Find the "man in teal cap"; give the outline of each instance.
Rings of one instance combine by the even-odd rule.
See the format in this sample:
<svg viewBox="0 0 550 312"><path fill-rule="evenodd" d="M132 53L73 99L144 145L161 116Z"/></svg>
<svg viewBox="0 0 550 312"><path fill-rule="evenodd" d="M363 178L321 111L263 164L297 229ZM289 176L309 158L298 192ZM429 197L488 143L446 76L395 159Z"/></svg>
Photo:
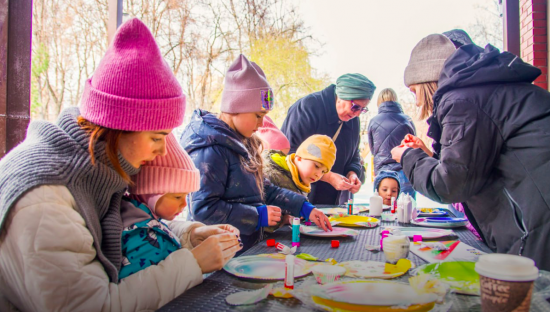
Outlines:
<svg viewBox="0 0 550 312"><path fill-rule="evenodd" d="M360 121L357 117L362 113L367 113L367 106L371 99L376 87L368 78L359 73L341 75L335 83L321 91L310 94L300 99L289 108L288 113L281 130L289 139L291 147L289 153L294 153L300 144L310 136L316 134L322 134L332 137L337 149L336 161L331 171L325 175L318 183L313 184L309 198L311 204L325 204L329 205L342 204L344 200L340 200L340 191L348 191L352 193L358 192L362 184L359 178L363 173L359 151L360 131Z"/></svg>

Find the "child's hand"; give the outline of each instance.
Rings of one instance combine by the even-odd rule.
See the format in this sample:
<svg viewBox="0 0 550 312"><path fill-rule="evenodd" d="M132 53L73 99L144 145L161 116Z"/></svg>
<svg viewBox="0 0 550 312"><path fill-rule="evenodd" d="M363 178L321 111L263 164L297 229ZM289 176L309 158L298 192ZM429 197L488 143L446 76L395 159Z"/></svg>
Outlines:
<svg viewBox="0 0 550 312"><path fill-rule="evenodd" d="M239 230L233 226L228 224L220 224L216 225L212 225L197 227L192 230L190 235L190 239L192 246L197 246L209 237L213 235L221 234L226 233L233 233L237 238L240 234Z"/></svg>
<svg viewBox="0 0 550 312"><path fill-rule="evenodd" d="M275 226L281 219L281 209L279 208L280 207L267 205L268 222L269 226Z"/></svg>
<svg viewBox="0 0 550 312"><path fill-rule="evenodd" d="M203 273L209 273L221 269L227 261L234 257L235 253L242 249L242 242L241 244L234 233L224 233L211 236L206 239L196 247L191 250L191 252L197 261Z"/></svg>
<svg viewBox="0 0 550 312"><path fill-rule="evenodd" d="M309 220L313 222L319 227L323 229L325 231L332 231L332 227L328 218L323 212L318 209L314 208L311 212L309 216Z"/></svg>

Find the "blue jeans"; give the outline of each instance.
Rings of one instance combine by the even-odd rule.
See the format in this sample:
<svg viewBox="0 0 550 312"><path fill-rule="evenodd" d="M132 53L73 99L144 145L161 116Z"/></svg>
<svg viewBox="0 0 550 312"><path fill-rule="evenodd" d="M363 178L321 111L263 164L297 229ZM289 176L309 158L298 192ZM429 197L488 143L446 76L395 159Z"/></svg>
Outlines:
<svg viewBox="0 0 550 312"><path fill-rule="evenodd" d="M416 200L416 193L412 186L412 185L402 170L398 171L397 172L398 176L400 185L400 192L408 194Z"/></svg>

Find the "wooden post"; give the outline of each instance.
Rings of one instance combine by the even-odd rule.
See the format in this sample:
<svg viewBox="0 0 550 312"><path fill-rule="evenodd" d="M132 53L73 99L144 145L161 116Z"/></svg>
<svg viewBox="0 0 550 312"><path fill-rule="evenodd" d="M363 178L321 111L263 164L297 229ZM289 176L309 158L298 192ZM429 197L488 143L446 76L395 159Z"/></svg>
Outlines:
<svg viewBox="0 0 550 312"><path fill-rule="evenodd" d="M520 19L519 4L519 0L501 0L501 4L503 5L503 19L504 50L514 54L521 57L520 50Z"/></svg>
<svg viewBox="0 0 550 312"><path fill-rule="evenodd" d="M108 9L109 13L108 28L108 43L109 45L115 33L118 27L122 24L123 10L123 0L108 0Z"/></svg>
<svg viewBox="0 0 550 312"><path fill-rule="evenodd" d="M32 21L32 0L0 0L0 6L8 9L0 11L0 31L1 35L0 42L0 158L25 139L28 126L30 121L31 59Z"/></svg>

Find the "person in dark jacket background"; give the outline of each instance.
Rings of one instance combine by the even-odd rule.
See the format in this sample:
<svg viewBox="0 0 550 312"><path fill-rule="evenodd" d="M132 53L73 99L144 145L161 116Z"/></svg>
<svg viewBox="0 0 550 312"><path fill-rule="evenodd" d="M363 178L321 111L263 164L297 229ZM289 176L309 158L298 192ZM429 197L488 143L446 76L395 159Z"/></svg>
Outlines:
<svg viewBox="0 0 550 312"><path fill-rule="evenodd" d="M273 185L263 177L262 169L263 165L261 154L261 140L254 134L263 124L263 116L273 108L272 91L263 72L259 66L240 55L230 67L226 75L221 105L222 114L218 117L206 111L196 110L180 139L180 143L189 154L200 173L200 190L189 195L190 212L187 218L209 224L218 224L221 220L238 228L241 234L243 248L238 254L243 252L261 240L264 227L276 225L281 219L281 207L294 216L308 218L323 229L332 229L327 217L307 201L305 197Z"/></svg>
<svg viewBox="0 0 550 312"><path fill-rule="evenodd" d="M392 150L392 157L403 165L404 171L416 190L433 200L444 203L466 202L465 213L488 246L496 252L518 254L532 258L540 269L550 270L550 224L550 184L548 178L550 171L550 95L547 91L531 84L542 73L539 69L523 62L520 58L508 52L501 52L489 44L483 49L473 44L462 46L455 52L451 42L443 35L431 35L421 40L412 51L410 60L405 72L405 83L417 96L417 102L425 107L433 101L433 113L428 134L434 139L434 151L439 153L439 159L431 157L419 148L397 147ZM429 82L438 84L435 93L421 92L422 86Z"/></svg>
<svg viewBox="0 0 550 312"><path fill-rule="evenodd" d="M378 97L378 114L369 121L368 130L368 138L370 150L374 158L374 167L375 175L378 175L381 170L394 171L398 174L401 191L415 198L415 192L411 184L403 172L401 164L397 162L392 158L391 151L394 147L398 146L407 134L415 135L415 128L414 124L409 116L404 114L401 106L397 101L397 95L394 90L390 88L386 88L381 91Z"/></svg>
<svg viewBox="0 0 550 312"><path fill-rule="evenodd" d="M292 105L289 109L281 130L288 138L291 146L290 153L295 153L299 145L310 136L316 134L328 135L335 143L337 150L336 162L330 173L324 175L320 181L312 185L309 200L314 204L325 204L332 205L341 203L340 191L358 192L361 186L360 178L363 173L359 151L360 133L360 126L359 115L368 111L366 107L370 101L376 87L369 79L360 74L345 74L338 78L335 85L333 84L321 91L313 93L302 98Z"/></svg>

